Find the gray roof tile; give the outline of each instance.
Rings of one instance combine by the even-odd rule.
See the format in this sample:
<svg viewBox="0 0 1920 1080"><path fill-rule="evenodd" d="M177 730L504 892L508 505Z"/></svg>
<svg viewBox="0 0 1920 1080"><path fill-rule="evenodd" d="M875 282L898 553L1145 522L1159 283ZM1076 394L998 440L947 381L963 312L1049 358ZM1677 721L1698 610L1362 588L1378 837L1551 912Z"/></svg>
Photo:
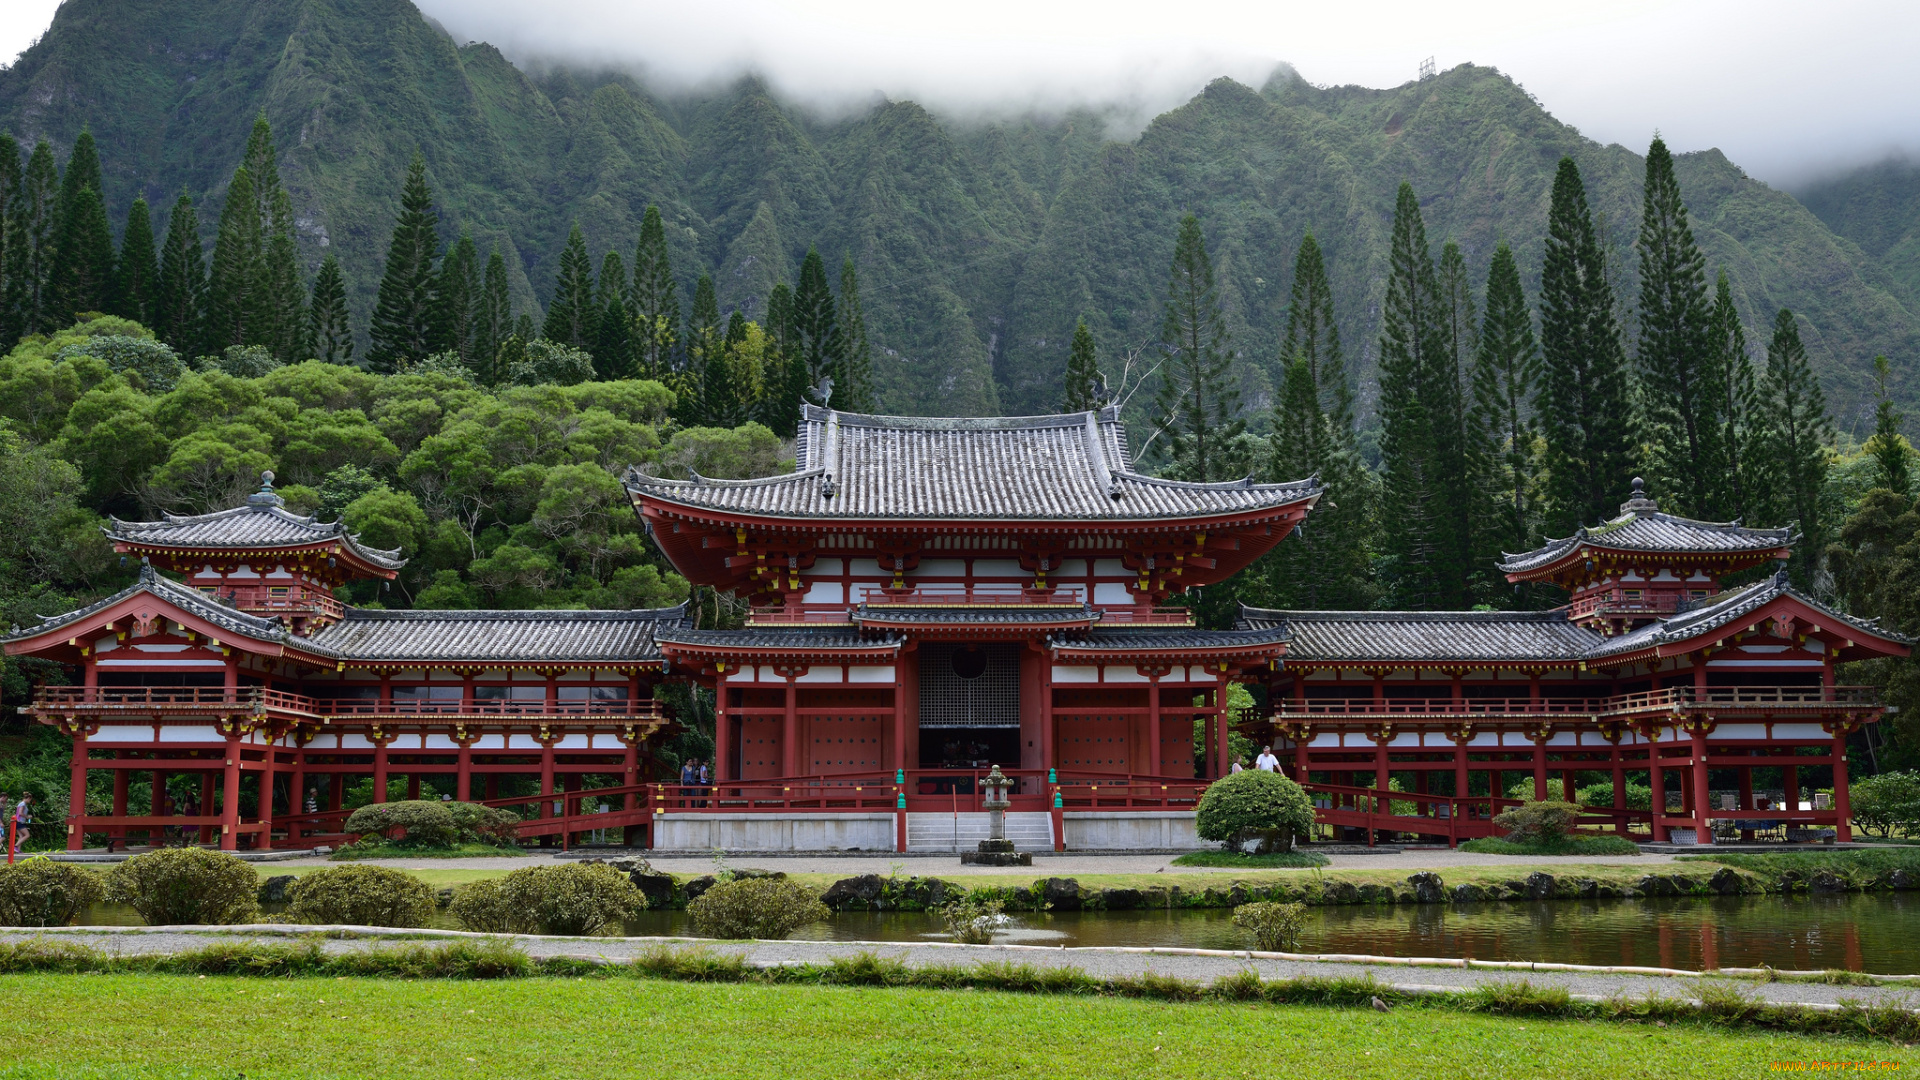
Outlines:
<svg viewBox="0 0 1920 1080"><path fill-rule="evenodd" d="M1564 611L1524 612L1285 611L1242 606L1237 626L1248 628L1284 628L1292 633L1287 655L1289 662L1310 663L1314 661L1577 660L1607 639L1568 620Z"/></svg>
<svg viewBox="0 0 1920 1080"><path fill-rule="evenodd" d="M1276 485L1245 482L1199 484L1158 479L1134 472L1117 411L1016 418L913 418L841 413L806 405L799 435L796 472L757 480L668 480L630 470L625 483L633 494L715 511L794 518L963 520L988 519L1091 521L1179 518L1253 511L1316 499L1323 489L1314 478Z"/></svg>
<svg viewBox="0 0 1920 1080"><path fill-rule="evenodd" d="M361 544L356 534L346 534L342 522L318 523L314 517L291 514L278 504L278 496L269 496L270 502L255 495L256 502L213 513L190 516L166 515L162 521L130 522L114 518L103 531L115 541L167 547L235 549L266 548L312 544L337 539L369 563L385 569L397 569L405 565L398 549L390 550L374 549Z"/></svg>
<svg viewBox="0 0 1920 1080"><path fill-rule="evenodd" d="M1084 650L1136 651L1141 650L1165 650L1177 652L1182 649L1201 650L1278 645L1288 641L1288 633L1284 628L1264 627L1246 627L1223 631L1183 628L1140 628L1101 627L1082 633L1065 633L1049 637L1048 643L1051 647Z"/></svg>
<svg viewBox="0 0 1920 1080"><path fill-rule="evenodd" d="M1781 596L1790 596L1819 613L1823 620L1857 629L1866 634L1901 642L1912 639L1877 625L1877 621L1856 619L1835 611L1793 588L1784 570L1763 581L1721 595L1698 607L1638 628L1626 634L1606 639L1590 655L1596 658L1619 655L1682 641L1719 629L1748 615Z"/></svg>
<svg viewBox="0 0 1920 1080"><path fill-rule="evenodd" d="M1533 551L1507 555L1498 568L1507 574L1524 573L1548 566L1581 547L1620 551L1731 553L1762 552L1791 545L1799 539L1791 528L1757 529L1734 523L1705 522L1664 513L1636 490L1635 497L1622 505L1622 515L1592 529L1582 528L1570 537L1550 541Z"/></svg>
<svg viewBox="0 0 1920 1080"><path fill-rule="evenodd" d="M981 607L951 608L908 606L878 607L862 604L853 613L854 621L864 626L921 624L986 625L1049 625L1070 622L1095 622L1102 616L1099 610L1086 605L1045 609L1035 608L995 608Z"/></svg>
<svg viewBox="0 0 1920 1080"><path fill-rule="evenodd" d="M352 661L513 663L540 662L646 662L661 659L654 635L661 629L684 622L685 604L671 608L624 610L376 610L349 608L344 619L321 630L312 640Z"/></svg>
<svg viewBox="0 0 1920 1080"><path fill-rule="evenodd" d="M89 616L143 591L197 617L231 632L264 641L295 644L313 651L328 653L326 647L313 645L305 639L292 637L285 623L274 617L262 617L239 611L194 589L175 582L161 575L149 565L143 565L134 584L90 605L54 616L43 616L37 625L19 628L1 640L7 641L40 635L52 630L84 621Z"/></svg>
<svg viewBox="0 0 1920 1080"><path fill-rule="evenodd" d="M871 650L897 647L906 640L901 636L862 634L858 629L833 627L796 628L753 628L738 630L697 630L682 628L661 631L657 636L659 643L711 647Z"/></svg>

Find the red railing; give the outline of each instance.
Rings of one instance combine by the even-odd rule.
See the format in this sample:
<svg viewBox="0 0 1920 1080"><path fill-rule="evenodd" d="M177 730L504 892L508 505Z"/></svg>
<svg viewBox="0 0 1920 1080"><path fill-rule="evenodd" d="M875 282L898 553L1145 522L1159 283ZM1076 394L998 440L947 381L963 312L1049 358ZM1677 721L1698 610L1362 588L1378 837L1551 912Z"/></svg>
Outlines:
<svg viewBox="0 0 1920 1080"><path fill-rule="evenodd" d="M1605 717L1691 709L1729 710L1748 709L1759 711L1878 708L1877 690L1869 686L1806 687L1716 687L1700 691L1688 686L1604 697L1482 698L1475 697L1389 698L1377 701L1370 697L1286 699L1276 701L1274 718L1335 716L1492 715L1553 717L1563 715Z"/></svg>
<svg viewBox="0 0 1920 1080"><path fill-rule="evenodd" d="M1598 613L1613 615L1659 615L1670 614L1677 610L1683 592L1650 590L1637 598L1627 598L1621 589L1575 598L1566 607L1568 617L1575 620Z"/></svg>
<svg viewBox="0 0 1920 1080"><path fill-rule="evenodd" d="M915 606L954 607L977 606L1001 606L1078 608L1082 602L1077 596L1055 590L1036 590L1028 588L972 589L935 586L931 585L899 590L889 589L869 592L864 602L872 607Z"/></svg>
<svg viewBox="0 0 1920 1080"><path fill-rule="evenodd" d="M395 699L385 705L376 699L338 699L316 698L255 686L232 691L218 687L41 687L30 708L35 711L116 713L201 711L262 714L269 712L306 717L364 716L521 717L558 716L608 716L652 721L668 718L661 702L654 699L529 701L478 699L472 701Z"/></svg>

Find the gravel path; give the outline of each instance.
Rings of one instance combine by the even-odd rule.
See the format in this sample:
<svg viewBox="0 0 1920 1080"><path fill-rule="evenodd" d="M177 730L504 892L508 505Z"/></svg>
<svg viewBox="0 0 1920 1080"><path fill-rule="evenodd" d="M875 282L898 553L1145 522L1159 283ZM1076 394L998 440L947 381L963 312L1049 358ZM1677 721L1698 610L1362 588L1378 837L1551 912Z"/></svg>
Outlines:
<svg viewBox="0 0 1920 1080"><path fill-rule="evenodd" d="M754 966L820 963L865 952L899 959L911 965L959 965L992 961L1075 967L1095 976L1135 976L1147 972L1206 982L1250 968L1267 978L1371 976L1380 983L1413 992L1469 989L1484 983L1526 980L1534 984L1564 986L1573 994L1595 998L1612 996L1694 998L1695 974L1643 975L1563 970L1466 968L1457 960L1377 962L1339 958L1283 959L1198 950L1166 950L989 945L971 946L937 943L768 941L725 944L666 938L597 939L509 936L532 956L574 956L621 960L664 944L742 954ZM13 942L53 936L118 954L163 954L202 948L217 941L254 943L285 942L289 935L323 934L338 928L275 926L273 932L170 928L68 928L46 932L0 931L0 941ZM1727 979L1727 983L1770 1003L1832 1006L1844 1001L1882 1002L1920 1009L1920 987L1892 986L1866 987ZM448 940L483 936L444 931L389 931L392 937L321 938L321 947L332 954L393 947L401 940Z"/></svg>

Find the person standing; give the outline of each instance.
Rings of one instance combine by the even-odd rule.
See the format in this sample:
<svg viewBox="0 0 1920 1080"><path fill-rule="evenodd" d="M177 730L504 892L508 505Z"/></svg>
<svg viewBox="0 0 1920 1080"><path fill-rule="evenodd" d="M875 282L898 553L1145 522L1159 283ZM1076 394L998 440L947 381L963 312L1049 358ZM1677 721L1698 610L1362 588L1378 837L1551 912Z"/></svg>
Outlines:
<svg viewBox="0 0 1920 1080"><path fill-rule="evenodd" d="M1263 746L1260 754L1255 763L1255 768L1260 771L1271 772L1278 772L1280 767L1278 759L1272 752L1271 746Z"/></svg>
<svg viewBox="0 0 1920 1080"><path fill-rule="evenodd" d="M30 792L23 792L13 811L14 833L14 854L19 854L30 837L32 821L31 808L32 797Z"/></svg>

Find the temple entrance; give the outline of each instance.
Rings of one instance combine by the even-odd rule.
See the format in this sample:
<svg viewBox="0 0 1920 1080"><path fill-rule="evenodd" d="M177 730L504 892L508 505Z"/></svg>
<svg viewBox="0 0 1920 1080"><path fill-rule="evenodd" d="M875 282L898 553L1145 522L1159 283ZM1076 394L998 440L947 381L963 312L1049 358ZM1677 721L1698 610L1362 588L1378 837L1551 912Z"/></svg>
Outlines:
<svg viewBox="0 0 1920 1080"><path fill-rule="evenodd" d="M919 767L929 769L947 768L971 771L997 765L1017 767L1020 763L1020 676L1017 647L1002 645L952 645L928 643L920 646Z"/></svg>

